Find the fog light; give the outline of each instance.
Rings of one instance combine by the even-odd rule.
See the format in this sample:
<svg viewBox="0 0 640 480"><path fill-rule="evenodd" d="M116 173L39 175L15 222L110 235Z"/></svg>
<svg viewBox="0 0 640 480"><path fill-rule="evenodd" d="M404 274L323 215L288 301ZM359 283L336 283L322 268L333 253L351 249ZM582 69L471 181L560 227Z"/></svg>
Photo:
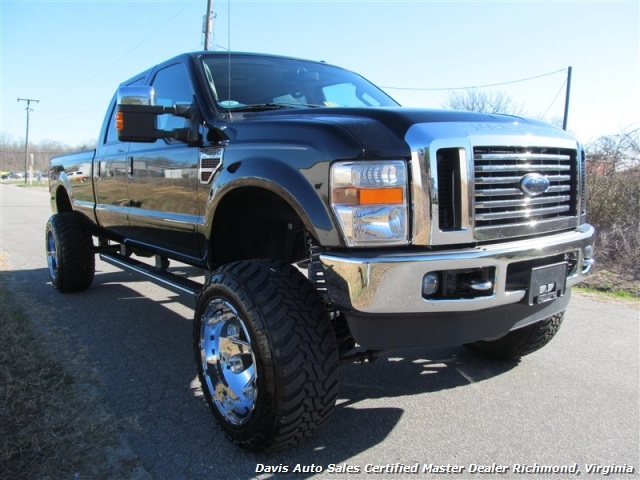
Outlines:
<svg viewBox="0 0 640 480"><path fill-rule="evenodd" d="M428 273L423 277L422 286L422 293L423 297L427 297L437 292L439 285L438 275L434 273Z"/></svg>
<svg viewBox="0 0 640 480"><path fill-rule="evenodd" d="M584 257L587 258L591 258L593 255L593 248L591 245L587 245L584 249Z"/></svg>

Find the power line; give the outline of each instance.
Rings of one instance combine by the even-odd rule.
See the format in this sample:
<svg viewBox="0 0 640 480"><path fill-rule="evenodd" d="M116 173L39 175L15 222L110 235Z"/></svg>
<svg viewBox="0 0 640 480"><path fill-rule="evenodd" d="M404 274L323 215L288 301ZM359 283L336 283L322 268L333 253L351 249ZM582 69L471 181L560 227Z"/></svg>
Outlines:
<svg viewBox="0 0 640 480"><path fill-rule="evenodd" d="M170 23L196 1L192 0L187 4L173 16L157 28L129 50L114 61L90 77L70 89L54 95L46 99L49 100L64 95L88 83L101 75L115 65L147 41Z"/></svg>
<svg viewBox="0 0 640 480"><path fill-rule="evenodd" d="M546 117L547 114L554 104L567 83L567 78L565 78L557 93L551 103L542 116L542 118Z"/></svg>
<svg viewBox="0 0 640 480"><path fill-rule="evenodd" d="M489 84L460 87L435 87L431 88L409 87L398 87L384 86L380 88L397 90L420 91L438 91L459 90L463 90L499 86L518 83L532 80L552 75L566 71L566 69L560 69L558 70L538 75L521 79Z"/></svg>

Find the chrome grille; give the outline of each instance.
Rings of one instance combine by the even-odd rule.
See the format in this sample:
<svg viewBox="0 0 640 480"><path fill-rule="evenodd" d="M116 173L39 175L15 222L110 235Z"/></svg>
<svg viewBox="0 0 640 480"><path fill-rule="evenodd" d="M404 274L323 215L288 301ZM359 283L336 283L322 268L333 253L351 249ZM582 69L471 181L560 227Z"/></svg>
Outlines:
<svg viewBox="0 0 640 480"><path fill-rule="evenodd" d="M202 169L206 169L215 170L221 162L221 158L203 158L201 163L202 167Z"/></svg>
<svg viewBox="0 0 640 480"><path fill-rule="evenodd" d="M576 150L552 148L498 147L475 147L474 152L474 175L475 185L474 208L475 228L482 238L501 237L505 232L499 233L502 228L509 227L511 237L517 235L516 226L525 227L520 234L524 235L531 233L531 226L536 225L536 232L558 229L561 224L556 220L576 217L577 184ZM524 193L521 184L524 176L536 173L544 176L549 182L549 188L539 195L531 196ZM491 235L490 231L495 231L496 235Z"/></svg>

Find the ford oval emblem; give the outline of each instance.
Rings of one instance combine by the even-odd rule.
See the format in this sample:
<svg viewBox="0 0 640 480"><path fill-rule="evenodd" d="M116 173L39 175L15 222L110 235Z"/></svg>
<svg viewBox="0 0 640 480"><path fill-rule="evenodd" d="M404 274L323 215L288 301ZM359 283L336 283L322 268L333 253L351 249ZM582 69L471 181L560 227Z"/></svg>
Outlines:
<svg viewBox="0 0 640 480"><path fill-rule="evenodd" d="M521 179L520 184L520 188L525 195L530 196L536 196L545 193L549 189L550 185L549 179L545 176L538 173L532 173L526 175Z"/></svg>

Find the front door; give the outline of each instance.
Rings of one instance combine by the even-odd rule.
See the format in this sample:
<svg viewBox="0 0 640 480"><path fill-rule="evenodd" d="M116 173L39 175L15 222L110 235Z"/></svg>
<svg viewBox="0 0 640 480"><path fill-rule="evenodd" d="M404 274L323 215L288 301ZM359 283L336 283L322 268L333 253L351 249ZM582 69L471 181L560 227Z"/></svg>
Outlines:
<svg viewBox="0 0 640 480"><path fill-rule="evenodd" d="M189 256L199 257L196 232L196 226L200 216L198 197L198 174L199 148L189 146L179 141L160 139L153 143L131 143L126 156L132 173L128 177L130 237L137 241ZM156 96L156 104L167 106L178 104L192 104L194 93L186 68L183 64L175 64L158 71L152 82ZM158 116L158 129L169 130L188 127L191 120L170 115Z"/></svg>
<svg viewBox="0 0 640 480"><path fill-rule="evenodd" d="M111 106L111 115L105 138L101 140L103 144L98 146L94 167L94 171L96 203L96 216L100 225L123 236L127 234L129 203L128 180L130 164L127 160L127 154L129 147L129 143L118 141L115 126L115 101Z"/></svg>

